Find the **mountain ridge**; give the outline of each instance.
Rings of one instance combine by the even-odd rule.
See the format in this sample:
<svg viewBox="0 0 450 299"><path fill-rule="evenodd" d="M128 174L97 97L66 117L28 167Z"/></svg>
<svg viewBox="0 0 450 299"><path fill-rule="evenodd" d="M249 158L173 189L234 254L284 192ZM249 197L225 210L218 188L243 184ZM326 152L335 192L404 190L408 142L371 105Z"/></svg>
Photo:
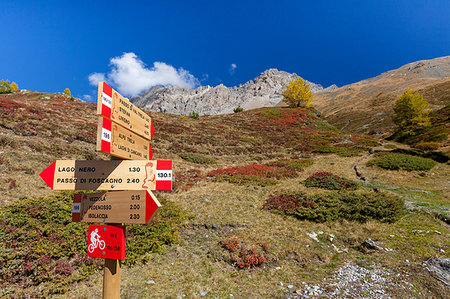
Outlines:
<svg viewBox="0 0 450 299"><path fill-rule="evenodd" d="M246 110L270 106L275 106L281 102L283 97L281 92L292 79L298 75L294 73L290 73L272 68L263 72L256 78L238 86L231 87L227 87L222 84L212 87L208 85L199 87L192 90L187 88L167 86L166 87L156 86L138 96L131 99L134 104L143 109L150 111L187 115L193 112L203 115L207 114L212 115L232 113L236 107L241 107ZM325 90L330 90L338 87L333 85L325 89L321 85L305 80L309 83L313 93Z"/></svg>

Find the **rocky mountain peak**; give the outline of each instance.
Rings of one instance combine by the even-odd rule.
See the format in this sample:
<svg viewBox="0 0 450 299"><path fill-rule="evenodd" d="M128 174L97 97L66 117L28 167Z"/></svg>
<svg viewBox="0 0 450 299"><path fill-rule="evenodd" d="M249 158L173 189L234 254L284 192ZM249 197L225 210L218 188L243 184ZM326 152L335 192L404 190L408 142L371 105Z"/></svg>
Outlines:
<svg viewBox="0 0 450 299"><path fill-rule="evenodd" d="M136 105L145 110L177 114L187 115L192 112L211 115L220 114L232 113L235 108L240 106L245 109L251 109L270 106L275 106L281 102L283 98L282 93L286 86L297 74L283 71L273 68L263 71L258 77L239 86L227 87L222 84L214 87L208 86L201 86L192 90L186 88L174 87L170 86L164 87L155 87L130 100ZM321 85L310 82L306 80L310 85L311 90L314 93L331 88L336 88L335 85L325 89Z"/></svg>

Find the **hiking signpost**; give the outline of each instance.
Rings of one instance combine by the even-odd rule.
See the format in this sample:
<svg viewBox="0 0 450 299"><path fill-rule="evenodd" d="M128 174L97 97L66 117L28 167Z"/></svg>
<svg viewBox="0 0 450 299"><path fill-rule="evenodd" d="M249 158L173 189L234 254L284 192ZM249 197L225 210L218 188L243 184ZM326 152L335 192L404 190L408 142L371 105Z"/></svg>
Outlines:
<svg viewBox="0 0 450 299"><path fill-rule="evenodd" d="M108 153L112 156L113 160L57 160L41 172L40 177L54 190L104 190L110 192L75 194L73 199L72 222L99 222L107 225L89 225L87 255L93 257L105 258L103 289L103 298L119 298L120 292L120 260L125 259L125 223L134 224L146 224L155 214L157 210L161 205L151 191L156 190L172 190L172 161L166 160L151 160L153 156L150 143L155 131L151 118L104 82L99 82L97 107L98 125L96 150Z"/></svg>
<svg viewBox="0 0 450 299"><path fill-rule="evenodd" d="M73 222L98 222L146 224L161 205L154 195L150 192L146 191L115 191L117 192L96 193L75 194L73 202L72 219Z"/></svg>

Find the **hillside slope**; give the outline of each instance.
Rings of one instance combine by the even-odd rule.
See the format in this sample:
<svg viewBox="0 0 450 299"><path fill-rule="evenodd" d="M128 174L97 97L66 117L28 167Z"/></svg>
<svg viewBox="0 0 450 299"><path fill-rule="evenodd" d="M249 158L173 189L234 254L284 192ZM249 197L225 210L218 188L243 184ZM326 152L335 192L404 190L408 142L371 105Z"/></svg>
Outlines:
<svg viewBox="0 0 450 299"><path fill-rule="evenodd" d="M322 112L325 119L338 128L347 132L369 132L373 130L383 131L392 127L392 110L396 99L409 88L419 92L430 103L433 110L440 109L450 102L450 56L428 60L418 61L403 66L397 69L383 73L376 77L368 79L329 91L323 91L316 94L312 102L315 108Z"/></svg>
<svg viewBox="0 0 450 299"><path fill-rule="evenodd" d="M449 258L448 225L427 211L433 210L445 215L449 214L448 163L438 163L429 171L389 171L368 166L365 162L373 158L375 150L387 151L396 145L383 146L368 136L344 134L317 116L312 109L271 107L224 115L195 118L149 111L156 129L152 145L155 159L170 159L174 161L174 190L170 192L154 192L163 205L155 221L147 225L127 225L127 256L121 271L121 298L212 297L261 298L283 298L295 293L300 296L397 297L441 298L448 291L447 287L426 270L423 263L431 257ZM72 193L52 191L37 175L55 159L109 159L108 155L95 153L96 112L94 104L72 101L61 95L23 91L0 96L0 226L0 297L25 298L43 297L78 298L101 297L102 279L101 270L85 273L83 269L101 264L101 259L86 259L86 223L71 223ZM300 203L305 214L295 217L287 212ZM348 192L337 191L330 179L337 176L337 187L356 189ZM311 178L324 178L319 185L307 186L306 181ZM363 243L371 239L381 250L367 248ZM266 208L269 201L280 206L278 211ZM413 208L407 211L402 198ZM356 182L361 177L365 178L364 185ZM129 259L139 262L134 266Z"/></svg>

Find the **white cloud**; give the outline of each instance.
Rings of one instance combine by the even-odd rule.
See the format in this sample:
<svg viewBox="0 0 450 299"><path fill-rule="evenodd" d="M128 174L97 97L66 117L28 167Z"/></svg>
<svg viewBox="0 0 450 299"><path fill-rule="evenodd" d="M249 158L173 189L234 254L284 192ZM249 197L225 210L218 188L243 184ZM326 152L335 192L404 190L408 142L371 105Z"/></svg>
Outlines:
<svg viewBox="0 0 450 299"><path fill-rule="evenodd" d="M101 75L110 83L122 94L126 96L135 96L152 87L158 85L170 85L183 87L194 88L200 85L199 80L183 68L175 69L174 67L163 62L154 62L152 68L147 68L144 62L138 58L136 54L130 52L125 53L121 56L111 58L110 63L111 69L108 74L94 73L89 76L89 80L92 85L96 85Z"/></svg>
<svg viewBox="0 0 450 299"><path fill-rule="evenodd" d="M236 68L237 70L237 65L234 63L233 62L230 66L229 71L230 75L234 75Z"/></svg>
<svg viewBox="0 0 450 299"><path fill-rule="evenodd" d="M93 73L88 76L88 79L91 85L97 86L99 81L105 81L105 74L101 73Z"/></svg>
<svg viewBox="0 0 450 299"><path fill-rule="evenodd" d="M83 95L82 97L85 101L90 102L92 101L92 96L87 94Z"/></svg>

